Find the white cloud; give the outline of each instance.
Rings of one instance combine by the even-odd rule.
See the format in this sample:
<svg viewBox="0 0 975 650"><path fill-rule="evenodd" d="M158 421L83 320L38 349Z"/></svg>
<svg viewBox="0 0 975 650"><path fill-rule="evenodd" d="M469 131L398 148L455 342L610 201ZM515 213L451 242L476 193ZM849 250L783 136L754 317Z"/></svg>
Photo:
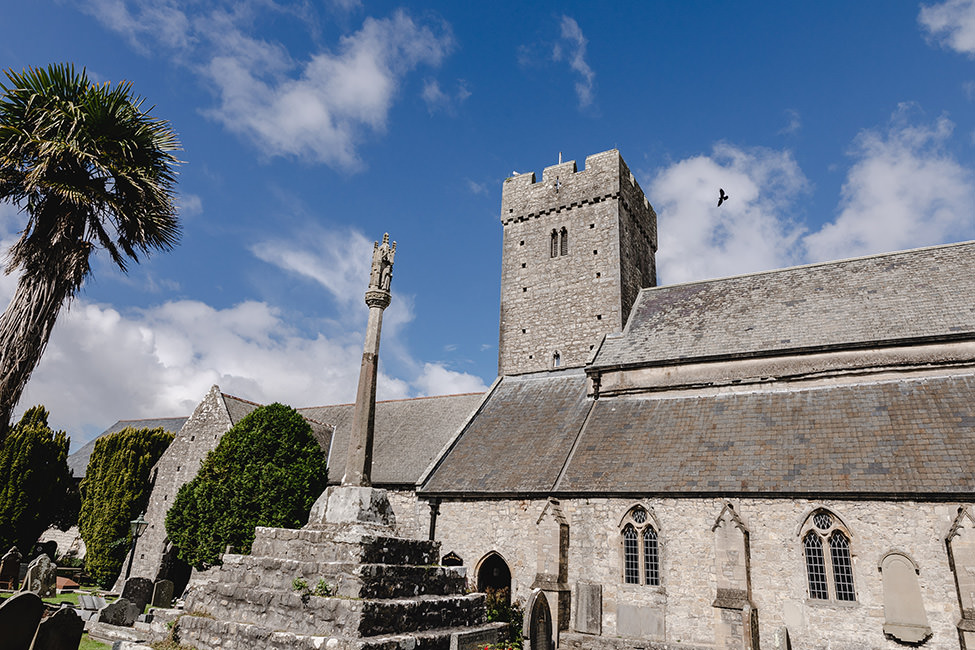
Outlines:
<svg viewBox="0 0 975 650"><path fill-rule="evenodd" d="M802 123L801 122L801 117L798 111L794 109L786 109L785 113L788 119L788 124L781 129L778 133L781 135L788 135L796 133L801 130Z"/></svg>
<svg viewBox="0 0 975 650"><path fill-rule="evenodd" d="M216 93L217 105L204 113L233 132L251 141L265 155L303 158L350 171L362 167L356 147L365 134L383 132L395 96L404 77L420 65L437 66L454 46L448 24L431 26L417 22L401 9L388 18L366 18L359 30L341 37L332 51L324 49L298 61L281 42L262 40L250 34L265 11L295 13L272 2L235 2L231 8L201 9L200 4L149 0L97 0L82 7L111 29L120 33L144 54L156 50L148 44L159 45L196 74ZM469 92L461 85L453 97L459 101ZM313 32L318 26L306 23Z"/></svg>
<svg viewBox="0 0 975 650"><path fill-rule="evenodd" d="M843 187L839 214L833 222L805 238L809 259L813 261L861 255L939 243L975 235L975 176L943 150L955 126L944 116L929 124L915 124L910 121L913 106L901 105L885 130L868 130L858 134L852 154L855 160Z"/></svg>
<svg viewBox="0 0 975 650"><path fill-rule="evenodd" d="M800 225L782 216L789 214L796 199L808 189L808 182L790 153L761 148L743 149L720 142L709 156L698 156L681 161L660 171L651 182L649 189L659 219L657 263L661 280L667 284L773 268L794 262L798 240L803 230ZM721 206L717 207L719 188L724 188L731 198Z"/></svg>
<svg viewBox="0 0 975 650"><path fill-rule="evenodd" d="M421 374L417 377L413 383L420 395L436 395L479 392L484 392L487 388L481 379L466 373L462 373L449 370L439 364L425 363Z"/></svg>
<svg viewBox="0 0 975 650"><path fill-rule="evenodd" d="M188 193L181 193L178 199L179 216L183 219L200 215L203 211L203 206L201 197L197 195Z"/></svg>
<svg viewBox="0 0 975 650"><path fill-rule="evenodd" d="M171 49L182 50L190 46L192 39L190 19L179 7L181 3L170 0L158 0L129 2L125 0L90 0L78 4L82 10L94 16L107 27L123 35L132 47L142 54L148 55L153 49L149 42L157 42Z"/></svg>
<svg viewBox="0 0 975 650"><path fill-rule="evenodd" d="M328 231L310 226L299 236L266 240L251 245L251 252L261 260L291 273L313 280L329 291L341 306L348 308L361 302L368 280L374 243L358 232L350 229L345 231Z"/></svg>
<svg viewBox="0 0 975 650"><path fill-rule="evenodd" d="M458 106L471 96L471 94L463 80L458 80L456 90L451 92L445 92L441 87L438 81L434 79L427 79L424 83L423 91L421 95L427 105L428 110L431 114L442 111L452 115Z"/></svg>
<svg viewBox="0 0 975 650"><path fill-rule="evenodd" d="M586 61L586 51L588 42L578 24L573 18L563 15L560 24L560 40L554 44L552 58L556 61L567 60L573 72L577 74L579 78L575 85L575 89L579 103L580 108L585 108L593 104L593 90L595 74Z"/></svg>
<svg viewBox="0 0 975 650"><path fill-rule="evenodd" d="M947 0L938 4L922 6L919 14L918 20L929 39L937 42L942 46L975 58L975 0Z"/></svg>

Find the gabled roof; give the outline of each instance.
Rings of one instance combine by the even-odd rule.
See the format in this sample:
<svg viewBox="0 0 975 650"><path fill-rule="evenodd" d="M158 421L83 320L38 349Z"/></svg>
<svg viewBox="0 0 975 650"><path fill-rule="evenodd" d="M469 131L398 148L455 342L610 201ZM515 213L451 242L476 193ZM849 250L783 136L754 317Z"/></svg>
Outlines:
<svg viewBox="0 0 975 650"><path fill-rule="evenodd" d="M580 376L539 373L504 378L420 490L427 495L648 495L763 494L841 496L845 494L943 498L975 496L975 374L866 383L690 396L619 397L590 400Z"/></svg>
<svg viewBox="0 0 975 650"><path fill-rule="evenodd" d="M125 428L130 427L137 429L147 428L149 429L160 428L173 433L177 433L189 417L142 419L132 420L119 420L95 438L67 457L67 464L75 479L84 478L91 453L93 452L97 439L103 436L118 432Z"/></svg>
<svg viewBox="0 0 975 650"><path fill-rule="evenodd" d="M424 484L423 492L476 493L545 493L552 488L567 457L573 441L584 421L592 403L586 396L586 376L582 370L576 369L504 377Z"/></svg>
<svg viewBox="0 0 975 650"><path fill-rule="evenodd" d="M447 443L458 431L483 397L482 393L463 394L376 402L375 433L373 456L372 481L375 485L403 486L415 484L423 472ZM340 482L345 472L345 463L354 408L354 404L300 408L299 412L304 416L335 427L328 464L328 476L330 485Z"/></svg>
<svg viewBox="0 0 975 650"><path fill-rule="evenodd" d="M669 364L695 359L722 358L777 354L789 351L866 347L918 341L975 338L975 241L704 281L641 290L622 335L606 338L593 363L592 368Z"/></svg>

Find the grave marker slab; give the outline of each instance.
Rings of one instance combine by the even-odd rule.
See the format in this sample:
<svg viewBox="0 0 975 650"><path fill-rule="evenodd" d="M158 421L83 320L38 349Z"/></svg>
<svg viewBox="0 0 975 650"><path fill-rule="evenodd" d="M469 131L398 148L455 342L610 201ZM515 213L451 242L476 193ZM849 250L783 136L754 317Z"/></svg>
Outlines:
<svg viewBox="0 0 975 650"><path fill-rule="evenodd" d="M42 621L38 627L36 636L29 650L77 650L79 646L84 629L84 622L71 607L63 607L52 615Z"/></svg>
<svg viewBox="0 0 975 650"><path fill-rule="evenodd" d="M32 592L20 592L4 601L0 606L0 628L3 632L0 636L0 650L29 650L43 612L44 606L39 596Z"/></svg>

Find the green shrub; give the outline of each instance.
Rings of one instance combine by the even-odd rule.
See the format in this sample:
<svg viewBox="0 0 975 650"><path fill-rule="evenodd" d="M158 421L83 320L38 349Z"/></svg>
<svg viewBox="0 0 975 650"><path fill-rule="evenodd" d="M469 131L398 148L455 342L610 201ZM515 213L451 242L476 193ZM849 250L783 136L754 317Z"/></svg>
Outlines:
<svg viewBox="0 0 975 650"><path fill-rule="evenodd" d="M223 436L215 449L208 454L195 478L181 487L166 517L166 531L180 558L200 570L218 564L226 546L231 545L240 553L249 553L257 526L297 528L305 524L311 507L326 486L326 459L307 422L295 410L280 404L274 404L254 410Z"/></svg>
<svg viewBox="0 0 975 650"><path fill-rule="evenodd" d="M120 572L130 548L130 522L146 510L151 490L150 471L173 439L174 435L161 429L127 429L97 439L81 486L82 498L79 527L87 551L85 562L87 571L97 583L106 587L113 584Z"/></svg>
<svg viewBox="0 0 975 650"><path fill-rule="evenodd" d="M40 534L52 524L62 524L71 519L70 512L73 508L72 495L76 493L66 461L70 441L64 431L53 432L48 425L48 411L41 405L27 410L19 422L10 430L0 443L0 553L4 553L14 544L27 557Z"/></svg>

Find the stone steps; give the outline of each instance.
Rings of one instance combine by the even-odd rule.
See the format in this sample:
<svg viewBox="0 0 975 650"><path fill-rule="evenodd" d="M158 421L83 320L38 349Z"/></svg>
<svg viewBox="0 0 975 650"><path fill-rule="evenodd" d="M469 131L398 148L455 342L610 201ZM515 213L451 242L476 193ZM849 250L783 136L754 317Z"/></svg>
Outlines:
<svg viewBox="0 0 975 650"><path fill-rule="evenodd" d="M257 527L250 555L314 562L344 562L368 564L387 564L420 566L437 564L439 559L439 543L427 540L416 540L391 537L388 530L377 526L372 528L361 525L334 525L294 529Z"/></svg>
<svg viewBox="0 0 975 650"><path fill-rule="evenodd" d="M304 635L368 636L428 630L440 627L460 627L484 624L484 594L468 594L390 599L356 599L302 595L290 590L277 590L226 582L209 582L192 589L186 598L185 609L190 612L200 612L224 621L255 624L274 630L286 629Z"/></svg>
<svg viewBox="0 0 975 650"><path fill-rule="evenodd" d="M426 595L444 595L462 593L467 584L465 574L455 568L432 565L414 566L379 564L361 564L346 562L305 561L279 558L227 554L223 556L223 565L209 570L206 575L206 580L286 591L293 590L293 581L299 577L313 590L321 579L330 586L331 595L348 598L396 598Z"/></svg>
<svg viewBox="0 0 975 650"><path fill-rule="evenodd" d="M458 648L483 648L485 644L495 643L504 624L490 623L472 627L440 629L429 631L372 636L363 638L282 632L260 625L218 620L190 615L180 617L176 631L179 642L188 646L211 649L258 648L265 650L451 650L451 636L458 635Z"/></svg>

